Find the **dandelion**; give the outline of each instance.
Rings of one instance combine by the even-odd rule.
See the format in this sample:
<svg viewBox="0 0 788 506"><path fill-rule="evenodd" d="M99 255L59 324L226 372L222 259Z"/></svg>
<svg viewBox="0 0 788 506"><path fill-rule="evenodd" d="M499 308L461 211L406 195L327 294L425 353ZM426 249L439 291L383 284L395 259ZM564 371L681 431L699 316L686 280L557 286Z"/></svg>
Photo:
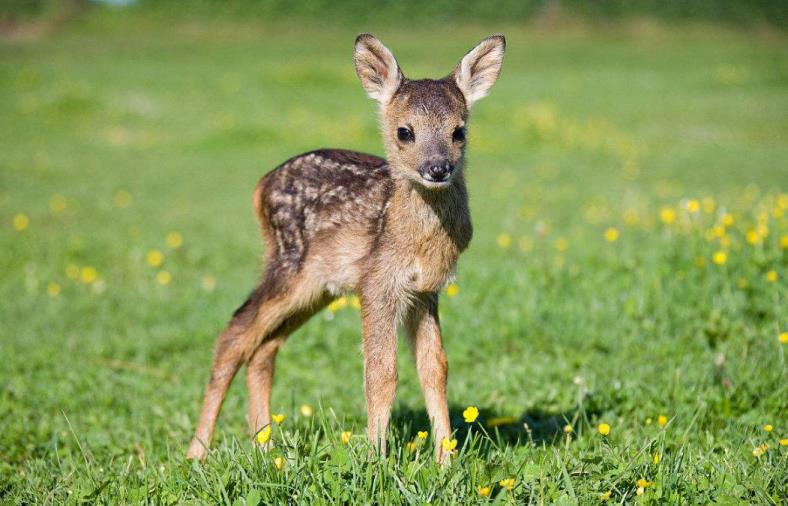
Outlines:
<svg viewBox="0 0 788 506"><path fill-rule="evenodd" d="M201 286L204 291L210 292L214 290L216 286L216 278L210 275L202 276L201 282Z"/></svg>
<svg viewBox="0 0 788 506"><path fill-rule="evenodd" d="M277 457L273 459L273 466L279 471L281 471L284 467L286 462L284 458L282 457Z"/></svg>
<svg viewBox="0 0 788 506"><path fill-rule="evenodd" d="M771 270L766 273L766 280L771 283L775 282L778 278L778 274L775 270Z"/></svg>
<svg viewBox="0 0 788 506"><path fill-rule="evenodd" d="M636 495L638 496L642 496L645 492L645 487L637 487L636 491Z"/></svg>
<svg viewBox="0 0 788 506"><path fill-rule="evenodd" d="M555 247L557 251L562 252L566 251L567 250L569 245L567 240L565 238L561 237L555 241Z"/></svg>
<svg viewBox="0 0 788 506"><path fill-rule="evenodd" d="M166 245L171 249L177 249L182 245L183 241L182 235L179 233L175 231L168 233L165 239Z"/></svg>
<svg viewBox="0 0 788 506"><path fill-rule="evenodd" d="M779 242L781 249L788 249L788 235L784 235L780 238Z"/></svg>
<svg viewBox="0 0 788 506"><path fill-rule="evenodd" d="M507 478L499 481L499 484L501 487L511 491L514 487L516 482L514 478Z"/></svg>
<svg viewBox="0 0 788 506"><path fill-rule="evenodd" d="M699 212L700 210L700 203L695 199L691 199L687 201L686 206L687 211L694 214Z"/></svg>
<svg viewBox="0 0 788 506"><path fill-rule="evenodd" d="M660 459L660 454L657 452L656 451L653 455L652 460L654 465L658 465L660 463L661 457Z"/></svg>
<svg viewBox="0 0 788 506"><path fill-rule="evenodd" d="M491 486L485 486L477 485L476 489L478 494L482 497L488 497L491 491Z"/></svg>
<svg viewBox="0 0 788 506"><path fill-rule="evenodd" d="M604 236L605 240L612 243L612 242L616 242L619 238L620 233L619 233L618 229L614 228L615 227L610 227L605 231Z"/></svg>
<svg viewBox="0 0 788 506"><path fill-rule="evenodd" d="M352 434L352 432L348 431L343 431L340 435L340 440L342 444L347 445L350 441Z"/></svg>
<svg viewBox="0 0 788 506"><path fill-rule="evenodd" d="M788 446L788 438L782 438L784 439L780 439L779 442L780 446Z"/></svg>
<svg viewBox="0 0 788 506"><path fill-rule="evenodd" d="M512 240L511 236L507 233L502 233L498 235L496 240L499 247L503 249L508 249L511 245Z"/></svg>
<svg viewBox="0 0 788 506"><path fill-rule="evenodd" d="M573 432L573 428L572 425L568 424L566 424L563 428L563 432L566 434L570 434Z"/></svg>
<svg viewBox="0 0 788 506"><path fill-rule="evenodd" d="M600 493L599 496L599 500L603 502L609 500L612 495L612 490L608 490L608 491Z"/></svg>
<svg viewBox="0 0 788 506"><path fill-rule="evenodd" d="M611 428L609 424L605 423L600 423L597 428L599 433L603 436L605 436L609 435Z"/></svg>
<svg viewBox="0 0 788 506"><path fill-rule="evenodd" d="M660 427L664 427L667 424L668 420L666 416L664 415L659 415L657 421L657 422Z"/></svg>
<svg viewBox="0 0 788 506"><path fill-rule="evenodd" d="M446 295L451 298L456 296L459 292L459 288L457 284L453 283L451 283L447 286L446 291Z"/></svg>
<svg viewBox="0 0 788 506"><path fill-rule="evenodd" d="M723 251L716 251L712 256L712 261L717 265L724 265L727 261L727 253Z"/></svg>
<svg viewBox="0 0 788 506"><path fill-rule="evenodd" d="M659 214L661 221L665 224L670 224L674 222L676 218L676 211L669 207L662 207Z"/></svg>
<svg viewBox="0 0 788 506"><path fill-rule="evenodd" d="M269 442L271 438L271 425L266 425L257 433L255 438L258 444L263 445Z"/></svg>
<svg viewBox="0 0 788 506"><path fill-rule="evenodd" d="M162 270L157 273L155 277L157 283L161 285L168 285L172 280L172 274L167 271Z"/></svg>
<svg viewBox="0 0 788 506"><path fill-rule="evenodd" d="M428 436L428 432L426 431L418 431L417 436L418 438L422 440L426 440Z"/></svg>
<svg viewBox="0 0 788 506"><path fill-rule="evenodd" d="M410 442L406 443L406 450L410 452L414 452L418 448L418 444L414 441L408 441Z"/></svg>
<svg viewBox="0 0 788 506"><path fill-rule="evenodd" d="M146 255L146 262L152 267L159 267L163 264L165 257L161 251L157 249L151 249Z"/></svg>
<svg viewBox="0 0 788 506"><path fill-rule="evenodd" d="M47 286L47 293L50 297L54 297L58 296L61 292L61 287L58 283L54 282L50 282Z"/></svg>
<svg viewBox="0 0 788 506"><path fill-rule="evenodd" d="M12 222L13 228L17 231L21 232L27 229L29 225L30 221L27 215L23 213L18 213L13 217Z"/></svg>
<svg viewBox="0 0 788 506"><path fill-rule="evenodd" d="M757 231L753 229L749 229L745 235L745 238L748 243L752 245L757 245L761 242L761 238Z"/></svg>
<svg viewBox="0 0 788 506"><path fill-rule="evenodd" d="M67 206L67 202L64 196L60 194L55 194L50 198L49 203L49 207L52 214L60 214L64 212Z"/></svg>
<svg viewBox="0 0 788 506"><path fill-rule="evenodd" d="M77 279L79 276L80 270L78 266L73 264L68 264L65 270L66 276L70 279Z"/></svg>
<svg viewBox="0 0 788 506"><path fill-rule="evenodd" d="M96 269L90 266L86 266L81 269L79 275L79 280L84 284L92 284L97 280L98 276Z"/></svg>
<svg viewBox="0 0 788 506"><path fill-rule="evenodd" d="M734 221L735 221L733 216L729 213L724 213L720 218L720 222L723 226L727 228L733 225Z"/></svg>
<svg viewBox="0 0 788 506"><path fill-rule="evenodd" d="M473 423L478 418L479 412L478 408L474 406L468 406L463 412L463 416L466 423Z"/></svg>
<svg viewBox="0 0 788 506"><path fill-rule="evenodd" d="M119 190L114 194L113 199L113 203L117 208L122 209L128 208L132 203L133 199L131 194L127 191L123 190Z"/></svg>
<svg viewBox="0 0 788 506"><path fill-rule="evenodd" d="M277 424L277 425L281 425L285 419L285 415L283 414L273 414L271 417L273 422Z"/></svg>
<svg viewBox="0 0 788 506"><path fill-rule="evenodd" d="M457 439L455 439L443 438L441 442L442 449L446 452L450 452L454 451L457 445Z"/></svg>
<svg viewBox="0 0 788 506"><path fill-rule="evenodd" d="M784 344L788 344L788 332L782 332L778 335L778 339L780 343Z"/></svg>
<svg viewBox="0 0 788 506"><path fill-rule="evenodd" d="M765 450L763 445L756 447L752 450L752 455L757 458L761 457L764 454Z"/></svg>
<svg viewBox="0 0 788 506"><path fill-rule="evenodd" d="M311 406L307 404L304 404L300 406L300 412L302 416L307 417L311 417L313 414L313 410Z"/></svg>
<svg viewBox="0 0 788 506"><path fill-rule="evenodd" d="M772 432L773 428L774 427L770 424L766 424L762 427L765 432L770 433Z"/></svg>
<svg viewBox="0 0 788 506"><path fill-rule="evenodd" d="M357 310L361 309L361 303L360 299L357 295L353 295L350 299L350 303L351 307Z"/></svg>
<svg viewBox="0 0 788 506"><path fill-rule="evenodd" d="M348 305L347 297L342 296L338 298L333 301L328 305L328 309L331 313L335 313Z"/></svg>

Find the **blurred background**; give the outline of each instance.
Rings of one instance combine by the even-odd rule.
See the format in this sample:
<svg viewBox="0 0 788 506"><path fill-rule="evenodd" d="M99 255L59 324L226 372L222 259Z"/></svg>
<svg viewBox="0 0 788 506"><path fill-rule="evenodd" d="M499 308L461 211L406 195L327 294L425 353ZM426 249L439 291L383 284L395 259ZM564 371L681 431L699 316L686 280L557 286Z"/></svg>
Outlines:
<svg viewBox="0 0 788 506"><path fill-rule="evenodd" d="M598 452L604 464L624 469L655 426L644 423L664 413L678 429L663 444L683 453L672 483L701 503L725 492L757 504L780 495L779 461L757 468L750 451L765 438L761 424L774 424L773 435L785 434L786 251L788 247L788 1L755 0L353 1L0 0L0 409L0 490L0 496L26 502L50 490L56 503L70 490L89 499L101 482L112 502L129 502L132 488L156 482L182 500L200 496L187 469L175 486L155 470L179 461L196 419L216 334L255 283L260 270L261 246L250 201L259 177L293 155L321 147L341 147L383 155L375 109L357 81L352 62L353 41L360 31L373 32L392 50L407 77L445 77L468 49L490 33L503 32L509 43L501 77L487 98L475 105L469 129L469 187L476 235L440 308L451 369L449 392L456 427L464 406L475 404L486 419L509 420L511 435L553 441L567 420L576 423L581 452ZM273 402L298 427L301 404L326 407L356 433L364 431L364 409L357 301L344 297L313 319L282 348ZM395 425L407 433L427 427L420 390L407 348L402 345ZM219 423L217 444L233 456L233 443L246 440L243 381L235 381ZM550 449L524 446L515 450L526 461L538 461L559 490L562 465ZM574 478L577 494L595 494L609 476L587 470ZM590 427L601 419L613 424L612 445L599 446ZM683 482L695 469L704 478ZM204 471L221 475L221 465Z"/></svg>

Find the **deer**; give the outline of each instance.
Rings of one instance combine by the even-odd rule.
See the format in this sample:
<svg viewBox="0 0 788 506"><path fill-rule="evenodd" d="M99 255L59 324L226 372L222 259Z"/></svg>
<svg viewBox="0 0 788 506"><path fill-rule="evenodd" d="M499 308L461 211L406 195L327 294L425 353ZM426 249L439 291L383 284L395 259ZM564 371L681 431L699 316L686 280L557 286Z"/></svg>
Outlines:
<svg viewBox="0 0 788 506"><path fill-rule="evenodd" d="M322 149L295 156L260 178L252 197L265 247L265 269L260 281L217 338L212 368L195 432L186 458L205 459L224 397L236 373L245 364L248 393L248 423L253 434L271 424L271 394L276 354L291 333L340 295L357 294L361 304L362 347L368 436L372 452L385 455L387 434L397 383L397 330L402 329L410 344L431 427L436 461L446 462L448 455L441 442L452 435L447 398L448 362L442 340L438 309L439 293L454 277L459 256L468 246L473 235L465 176L466 135L471 105L486 95L500 75L506 43L503 34L490 35L470 50L446 78L413 80L406 78L392 52L370 33L357 36L354 48L354 68L368 96L378 102L379 122L387 158L342 149Z"/></svg>

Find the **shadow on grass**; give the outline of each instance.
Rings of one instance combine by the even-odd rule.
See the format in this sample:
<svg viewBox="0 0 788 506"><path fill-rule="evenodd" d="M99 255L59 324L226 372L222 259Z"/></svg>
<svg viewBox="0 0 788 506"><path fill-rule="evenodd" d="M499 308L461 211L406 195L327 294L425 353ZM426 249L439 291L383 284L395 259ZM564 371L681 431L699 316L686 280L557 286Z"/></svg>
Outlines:
<svg viewBox="0 0 788 506"><path fill-rule="evenodd" d="M564 427L569 424L575 427L585 419L590 418L599 413L576 408L562 412L550 412L537 409L527 410L518 416L503 415L489 408L479 407L479 417L473 425L466 423L463 416L464 406L451 405L449 408L451 425L460 446L468 436L468 427L482 425L492 439L499 443L513 446L523 443L528 443L552 445L562 443L564 435ZM392 424L398 428L405 437L412 440L420 430L429 430L430 425L426 410L399 406L392 414Z"/></svg>

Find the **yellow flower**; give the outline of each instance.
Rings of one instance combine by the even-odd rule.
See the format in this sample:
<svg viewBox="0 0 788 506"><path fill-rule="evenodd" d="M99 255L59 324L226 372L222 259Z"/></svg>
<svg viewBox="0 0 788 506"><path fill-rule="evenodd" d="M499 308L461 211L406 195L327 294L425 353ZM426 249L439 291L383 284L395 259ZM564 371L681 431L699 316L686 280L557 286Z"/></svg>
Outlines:
<svg viewBox="0 0 788 506"><path fill-rule="evenodd" d="M657 421L660 427L664 427L667 424L668 420L666 416L664 415L659 415Z"/></svg>
<svg viewBox="0 0 788 506"><path fill-rule="evenodd" d="M636 491L636 495L639 496L643 495L645 492L645 488L643 487L637 487Z"/></svg>
<svg viewBox="0 0 788 506"><path fill-rule="evenodd" d="M637 480L636 484L638 487L642 487L644 488L650 486L652 483L648 481L643 478L641 478Z"/></svg>
<svg viewBox="0 0 788 506"><path fill-rule="evenodd" d="M408 441L410 442L406 443L406 447L407 451L411 452L415 451L418 447L418 444L414 441Z"/></svg>
<svg viewBox="0 0 788 506"><path fill-rule="evenodd" d="M161 285L166 285L170 283L172 279L172 275L167 271L162 270L157 273L155 277L157 283Z"/></svg>
<svg viewBox="0 0 788 506"><path fill-rule="evenodd" d="M300 406L300 412L302 416L307 417L311 417L313 414L313 410L311 406L307 404L304 404Z"/></svg>
<svg viewBox="0 0 788 506"><path fill-rule="evenodd" d="M428 436L428 432L426 431L418 431L417 436L419 439L426 440Z"/></svg>
<svg viewBox="0 0 788 506"><path fill-rule="evenodd" d="M658 465L660 462L661 458L658 452L655 452L653 455L653 461L654 465Z"/></svg>
<svg viewBox="0 0 788 506"><path fill-rule="evenodd" d="M349 442L351 438L352 434L352 432L348 431L343 431L340 435L340 439L341 443L347 445Z"/></svg>
<svg viewBox="0 0 788 506"><path fill-rule="evenodd" d="M662 222L666 224L670 224L674 222L676 218L676 211L669 207L662 207L660 210L660 218Z"/></svg>
<svg viewBox="0 0 788 506"><path fill-rule="evenodd" d="M765 424L762 429L768 433L771 433L773 429L773 426L770 424Z"/></svg>
<svg viewBox="0 0 788 506"><path fill-rule="evenodd" d="M160 250L156 249L152 249L147 253L146 257L146 261L150 266L154 267L158 267L162 265L165 259L164 255Z"/></svg>
<svg viewBox="0 0 788 506"><path fill-rule="evenodd" d="M350 305L355 309L361 309L361 303L360 299L357 295L353 295L350 299Z"/></svg>
<svg viewBox="0 0 788 506"><path fill-rule="evenodd" d="M610 498L612 494L612 490L608 490L608 491L600 493L599 496L600 501L604 502L610 499Z"/></svg>
<svg viewBox="0 0 788 506"><path fill-rule="evenodd" d="M614 242L618 240L620 234L619 233L618 229L614 228L615 227L610 227L605 231L604 236L605 240L609 242Z"/></svg>
<svg viewBox="0 0 788 506"><path fill-rule="evenodd" d="M68 264L66 267L65 271L66 275L69 279L77 279L79 276L80 270L78 266L74 264Z"/></svg>
<svg viewBox="0 0 788 506"><path fill-rule="evenodd" d="M86 266L80 270L79 279L83 284L91 284L97 280L98 276L96 269L90 266Z"/></svg>
<svg viewBox="0 0 788 506"><path fill-rule="evenodd" d="M508 249L511 245L512 240L511 236L507 233L502 233L497 236L497 242L498 246L504 249Z"/></svg>
<svg viewBox="0 0 788 506"><path fill-rule="evenodd" d="M778 336L778 340L783 344L788 344L788 332L781 332Z"/></svg>
<svg viewBox="0 0 788 506"><path fill-rule="evenodd" d="M47 286L47 292L50 297L55 297L59 295L61 291L61 287L58 283L54 282L50 282Z"/></svg>
<svg viewBox="0 0 788 506"><path fill-rule="evenodd" d="M788 249L788 234L780 237L779 244L781 248L782 249Z"/></svg>
<svg viewBox="0 0 788 506"><path fill-rule="evenodd" d="M177 249L182 245L183 241L182 235L179 233L174 231L167 234L165 241L169 249Z"/></svg>
<svg viewBox="0 0 788 506"><path fill-rule="evenodd" d="M54 214L60 214L65 211L67 206L67 202L64 196L60 194L54 194L50 199L49 203L50 211Z"/></svg>
<svg viewBox="0 0 788 506"><path fill-rule="evenodd" d="M508 479L503 479L498 482L501 487L511 491L514 487L516 482L514 478L506 478Z"/></svg>
<svg viewBox="0 0 788 506"><path fill-rule="evenodd" d="M276 469L280 471L284 468L286 462L284 458L282 457L277 457L273 459L273 464Z"/></svg>
<svg viewBox="0 0 788 506"><path fill-rule="evenodd" d="M572 425L568 424L566 424L563 428L563 432L566 434L570 434L573 432L573 428Z"/></svg>
<svg viewBox="0 0 788 506"><path fill-rule="evenodd" d="M328 310L333 313L334 313L347 306L348 304L348 298L343 296L338 298L331 302L328 306Z"/></svg>
<svg viewBox="0 0 788 506"><path fill-rule="evenodd" d="M282 423L285 419L285 415L283 414L273 414L271 417L274 423L278 424L276 425L281 425Z"/></svg>
<svg viewBox="0 0 788 506"><path fill-rule="evenodd" d="M30 221L27 215L23 213L18 213L13 217L12 222L13 228L18 231L23 231L27 229L29 225Z"/></svg>
<svg viewBox="0 0 788 506"><path fill-rule="evenodd" d="M724 213L720 218L720 223L726 228L731 226L734 222L734 216L729 213Z"/></svg>
<svg viewBox="0 0 788 506"><path fill-rule="evenodd" d="M443 438L441 442L442 449L446 452L449 452L454 451L457 445L457 441L458 440L454 439Z"/></svg>
<svg viewBox="0 0 788 506"><path fill-rule="evenodd" d="M491 489L490 485L486 486L477 485L476 489L478 494L482 497L488 497L490 493Z"/></svg>
<svg viewBox="0 0 788 506"><path fill-rule="evenodd" d="M569 245L567 240L564 238L558 238L555 242L555 247L557 251L562 252L566 251L567 250Z"/></svg>
<svg viewBox="0 0 788 506"><path fill-rule="evenodd" d="M726 263L727 259L727 253L723 251L718 251L713 254L712 259L713 263L717 265L723 265Z"/></svg>
<svg viewBox="0 0 788 506"><path fill-rule="evenodd" d="M784 439L780 439L779 442L780 446L788 446L788 438L782 438Z"/></svg>
<svg viewBox="0 0 788 506"><path fill-rule="evenodd" d="M458 285L454 283L450 283L446 288L446 295L451 298L456 296L458 294L459 290L459 289Z"/></svg>
<svg viewBox="0 0 788 506"><path fill-rule="evenodd" d="M766 278L768 282L774 282L778 279L778 275L776 271L772 270L771 270L766 273Z"/></svg>
<svg viewBox="0 0 788 506"><path fill-rule="evenodd" d="M600 435L607 436L610 432L611 428L609 424L605 423L600 423L598 426L598 431Z"/></svg>
<svg viewBox="0 0 788 506"><path fill-rule="evenodd" d="M693 213L698 213L700 210L700 203L695 199L691 199L687 201L686 206L688 212Z"/></svg>
<svg viewBox="0 0 788 506"><path fill-rule="evenodd" d="M113 202L116 207L122 209L127 208L131 205L133 200L132 196L129 192L124 190L120 190L114 194L113 198Z"/></svg>
<svg viewBox="0 0 788 506"><path fill-rule="evenodd" d="M479 414L478 409L474 406L468 406L463 412L463 416L466 423L473 423L477 418Z"/></svg>
<svg viewBox="0 0 788 506"><path fill-rule="evenodd" d="M271 425L267 425L261 429L256 435L256 439L257 443L263 445L269 442L271 438Z"/></svg>
<svg viewBox="0 0 788 506"><path fill-rule="evenodd" d="M749 229L745 236L746 241L752 245L756 245L760 243L761 239L757 231L753 229Z"/></svg>

